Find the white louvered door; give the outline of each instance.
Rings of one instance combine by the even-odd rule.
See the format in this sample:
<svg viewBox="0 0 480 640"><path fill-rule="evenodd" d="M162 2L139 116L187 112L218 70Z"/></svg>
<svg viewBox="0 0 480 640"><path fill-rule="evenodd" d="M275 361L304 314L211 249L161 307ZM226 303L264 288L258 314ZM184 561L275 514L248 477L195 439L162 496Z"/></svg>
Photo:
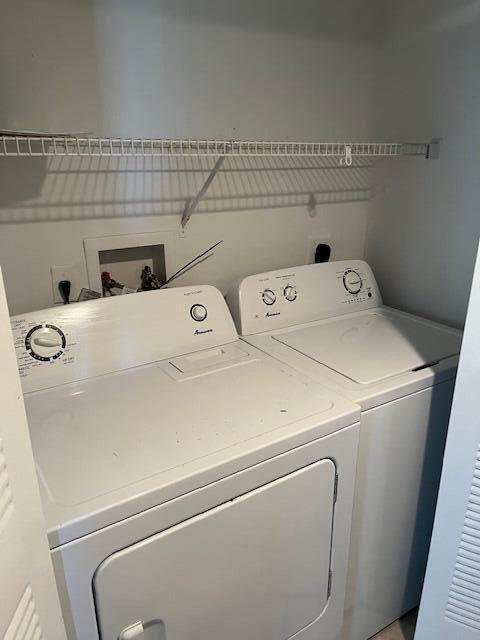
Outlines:
<svg viewBox="0 0 480 640"><path fill-rule="evenodd" d="M477 259L460 359L451 415L435 521L415 640L480 640L480 254Z"/></svg>
<svg viewBox="0 0 480 640"><path fill-rule="evenodd" d="M62 640L66 638L52 569L38 487L17 367L2 277L0 271L0 351L2 358L0 370L0 602L0 637L4 640Z"/></svg>

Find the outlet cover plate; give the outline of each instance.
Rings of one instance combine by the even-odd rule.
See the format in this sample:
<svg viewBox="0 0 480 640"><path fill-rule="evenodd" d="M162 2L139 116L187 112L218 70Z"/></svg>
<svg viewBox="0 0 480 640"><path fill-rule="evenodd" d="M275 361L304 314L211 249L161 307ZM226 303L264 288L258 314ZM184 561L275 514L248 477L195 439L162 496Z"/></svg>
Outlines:
<svg viewBox="0 0 480 640"><path fill-rule="evenodd" d="M75 301L78 294L77 290L76 275L76 266L72 264L68 265L51 265L50 269L51 271L52 288L54 305L64 303L58 288L58 283L63 280L69 280L71 283L70 301Z"/></svg>

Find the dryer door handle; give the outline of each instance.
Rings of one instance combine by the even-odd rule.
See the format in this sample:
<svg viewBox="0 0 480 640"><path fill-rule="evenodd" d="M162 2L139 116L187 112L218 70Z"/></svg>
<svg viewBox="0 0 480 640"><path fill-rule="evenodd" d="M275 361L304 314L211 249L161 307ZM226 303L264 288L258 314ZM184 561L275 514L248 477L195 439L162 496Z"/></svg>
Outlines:
<svg viewBox="0 0 480 640"><path fill-rule="evenodd" d="M160 619L152 619L145 622L139 621L125 628L118 636L118 640L148 640L154 638L160 640L166 640L165 622Z"/></svg>
<svg viewBox="0 0 480 640"><path fill-rule="evenodd" d="M144 640L145 636L145 631L144 626L142 622L138 622L132 625L131 625L123 630L118 637L118 640Z"/></svg>

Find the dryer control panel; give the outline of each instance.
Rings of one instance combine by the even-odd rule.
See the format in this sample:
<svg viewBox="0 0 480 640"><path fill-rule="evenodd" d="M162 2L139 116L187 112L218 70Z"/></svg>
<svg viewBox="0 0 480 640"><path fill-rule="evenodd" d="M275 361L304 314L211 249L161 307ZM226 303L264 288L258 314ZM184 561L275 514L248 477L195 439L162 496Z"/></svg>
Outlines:
<svg viewBox="0 0 480 640"><path fill-rule="evenodd" d="M234 284L226 298L240 334L249 335L274 329L283 328L361 310L377 307L383 303L372 271L366 262L358 260L307 265L249 276Z"/></svg>
<svg viewBox="0 0 480 640"><path fill-rule="evenodd" d="M230 314L222 294L216 288L209 286L182 287L107 298L56 307L13 317L11 322L23 392L28 392L126 369L189 353L222 345L237 340L237 334Z"/></svg>

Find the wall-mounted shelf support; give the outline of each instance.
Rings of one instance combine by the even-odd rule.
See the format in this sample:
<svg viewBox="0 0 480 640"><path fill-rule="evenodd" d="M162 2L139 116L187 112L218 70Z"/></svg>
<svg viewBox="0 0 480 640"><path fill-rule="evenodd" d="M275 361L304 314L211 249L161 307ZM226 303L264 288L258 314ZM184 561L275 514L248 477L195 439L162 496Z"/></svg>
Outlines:
<svg viewBox="0 0 480 640"><path fill-rule="evenodd" d="M439 158L440 148L440 139L434 139L429 143L428 143L426 152L425 157L427 159L435 159L435 160Z"/></svg>
<svg viewBox="0 0 480 640"><path fill-rule="evenodd" d="M204 196L222 165L226 156L222 155L217 160L202 187L194 198L187 201L181 220L181 228L184 229L203 196Z"/></svg>

